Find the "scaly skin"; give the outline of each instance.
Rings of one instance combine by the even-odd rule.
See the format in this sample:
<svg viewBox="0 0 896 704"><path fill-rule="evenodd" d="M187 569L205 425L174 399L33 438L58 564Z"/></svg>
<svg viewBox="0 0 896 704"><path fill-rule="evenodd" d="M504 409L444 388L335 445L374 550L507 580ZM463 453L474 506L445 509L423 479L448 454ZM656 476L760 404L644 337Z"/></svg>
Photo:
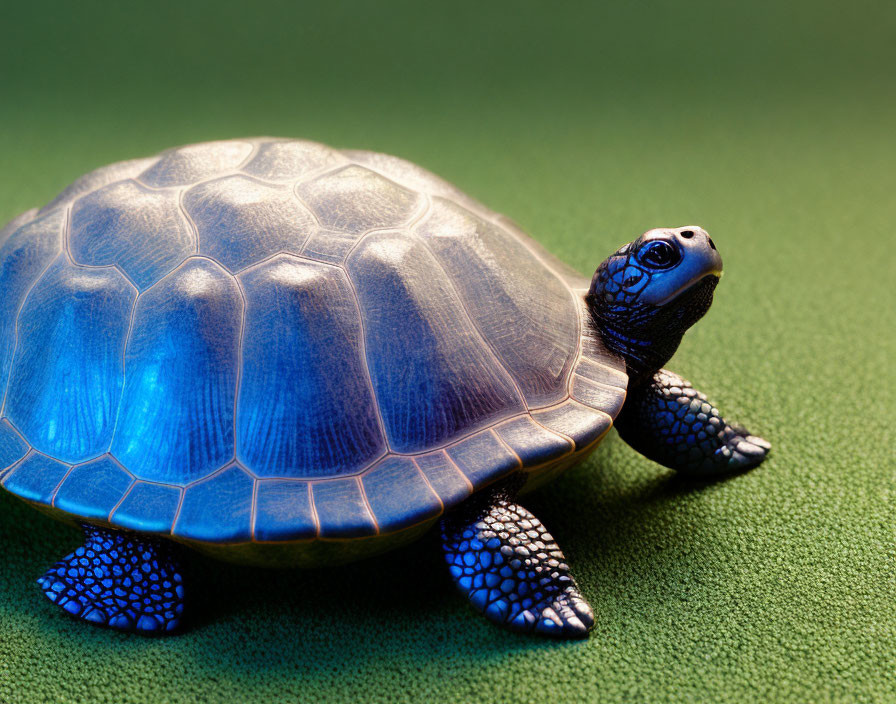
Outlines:
<svg viewBox="0 0 896 704"><path fill-rule="evenodd" d="M183 582L175 547L169 543L134 533L104 529L84 524L85 544L52 567L37 582L51 601L71 615L93 623L121 630L149 634L170 632L179 626L183 607Z"/></svg>
<svg viewBox="0 0 896 704"><path fill-rule="evenodd" d="M595 622L592 609L580 594L561 550L542 524L527 509L497 494L491 502L483 502L479 511L462 510L442 521L443 549L453 578L459 589L486 618L511 630L568 638L584 638Z"/></svg>
<svg viewBox="0 0 896 704"><path fill-rule="evenodd" d="M625 406L616 421L616 427L620 435L629 445L649 458L665 466L691 476L708 476L746 470L761 463L770 449L770 444L761 438L751 435L743 427L731 425L723 419L704 394L693 388L691 383L672 372L662 369L648 381L630 391Z"/></svg>

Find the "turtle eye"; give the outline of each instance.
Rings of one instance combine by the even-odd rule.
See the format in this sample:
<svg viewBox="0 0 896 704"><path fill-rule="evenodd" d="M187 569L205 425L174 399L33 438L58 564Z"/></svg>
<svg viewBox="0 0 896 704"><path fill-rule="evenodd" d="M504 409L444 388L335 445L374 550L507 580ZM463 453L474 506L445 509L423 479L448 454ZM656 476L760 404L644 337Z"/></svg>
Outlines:
<svg viewBox="0 0 896 704"><path fill-rule="evenodd" d="M646 243L638 250L638 259L644 264L655 269L664 269L672 267L680 261L681 255L677 247L665 240L654 240Z"/></svg>

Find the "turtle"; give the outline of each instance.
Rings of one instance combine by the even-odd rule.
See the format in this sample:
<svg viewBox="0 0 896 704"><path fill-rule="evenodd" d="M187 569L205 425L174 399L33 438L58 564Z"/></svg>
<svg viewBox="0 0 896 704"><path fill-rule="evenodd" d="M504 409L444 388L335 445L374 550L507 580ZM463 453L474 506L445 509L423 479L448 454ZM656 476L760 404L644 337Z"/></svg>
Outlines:
<svg viewBox="0 0 896 704"><path fill-rule="evenodd" d="M313 567L370 558L420 537L436 526L451 578L477 611L509 630L567 638L586 637L595 620L553 535L520 503L521 497L586 458L614 426L631 448L686 477L711 478L749 470L764 460L771 445L730 422L688 381L663 368L688 328L707 312L722 271L722 259L710 235L698 226L652 228L602 262L590 280L545 251L517 225L430 172L398 157L292 139L252 138L194 144L97 169L78 179L44 207L20 215L0 231L0 482L6 491L83 531L82 544L37 580L46 597L68 614L94 624L147 635L175 632L184 622L189 586L183 572L193 549L227 561L263 566Z"/></svg>

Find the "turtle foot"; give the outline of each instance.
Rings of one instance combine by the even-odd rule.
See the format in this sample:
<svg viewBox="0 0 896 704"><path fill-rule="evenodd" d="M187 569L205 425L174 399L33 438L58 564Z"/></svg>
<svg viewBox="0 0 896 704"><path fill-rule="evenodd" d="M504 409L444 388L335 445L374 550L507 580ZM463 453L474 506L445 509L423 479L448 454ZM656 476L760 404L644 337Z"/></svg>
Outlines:
<svg viewBox="0 0 896 704"><path fill-rule="evenodd" d="M635 449L654 461L680 472L683 477L706 479L745 471L761 464L771 449L771 444L759 437L752 435L742 426L728 423L704 394L693 388L691 383L674 373L664 369L656 373L650 381L631 390L622 411L615 424L620 436Z"/></svg>
<svg viewBox="0 0 896 704"><path fill-rule="evenodd" d="M37 581L47 598L70 615L97 625L148 635L170 632L179 627L183 610L183 586L178 561L172 548L163 542L139 535L84 525L85 543L51 568Z"/></svg>
<svg viewBox="0 0 896 704"><path fill-rule="evenodd" d="M500 498L478 512L462 512L457 516L450 516L442 522L443 547L450 571L458 587L468 598L473 606L492 622L517 632L533 633L563 638L584 638L595 623L593 611L577 589L562 551L538 519L522 506Z"/></svg>

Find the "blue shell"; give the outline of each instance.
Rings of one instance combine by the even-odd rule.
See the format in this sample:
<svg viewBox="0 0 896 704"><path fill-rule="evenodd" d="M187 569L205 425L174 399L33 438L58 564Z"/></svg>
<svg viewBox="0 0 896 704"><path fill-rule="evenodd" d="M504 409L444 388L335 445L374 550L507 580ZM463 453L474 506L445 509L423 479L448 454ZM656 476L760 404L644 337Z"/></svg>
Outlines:
<svg viewBox="0 0 896 704"><path fill-rule="evenodd" d="M430 519L507 473L547 466L595 442L607 430L625 398L624 366L583 328L581 295L589 283L546 254L518 228L423 169L391 156L344 151L305 141L258 139L194 145L99 169L77 181L41 211L26 213L0 232L0 480L7 490L31 502L109 525L214 544L356 537L394 532Z"/></svg>

